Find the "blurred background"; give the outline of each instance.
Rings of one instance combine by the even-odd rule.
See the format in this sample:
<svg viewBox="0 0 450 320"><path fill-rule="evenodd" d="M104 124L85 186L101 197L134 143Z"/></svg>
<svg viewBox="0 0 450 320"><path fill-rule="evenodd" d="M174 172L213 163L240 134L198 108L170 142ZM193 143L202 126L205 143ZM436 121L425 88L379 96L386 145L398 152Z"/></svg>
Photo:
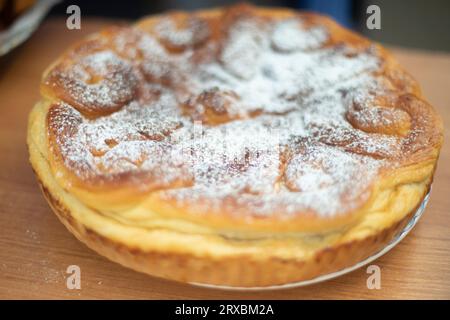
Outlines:
<svg viewBox="0 0 450 320"><path fill-rule="evenodd" d="M245 2L269 6L284 6L321 12L332 16L341 23L362 33L372 39L388 44L407 47L444 51L450 51L450 1L446 0L323 0L257 0ZM243 1L223 0L130 0L122 1L83 0L79 1L63 1L51 10L51 15L65 15L66 9L69 4L79 4L83 16L102 16L135 19L147 14L156 13L172 9L181 9L188 10L225 5ZM367 7L372 4L377 4L381 10L381 30L370 30L366 29Z"/></svg>
<svg viewBox="0 0 450 320"><path fill-rule="evenodd" d="M445 0L309 0L251 0L246 2L267 6L281 6L321 12L332 16L342 24L359 32L374 40L390 45L441 51L450 51L450 1ZM243 1L225 0L128 0L124 1L88 0L62 0L55 6L51 3L49 16L67 16L66 10L69 5L76 4L81 8L82 19L88 17L105 17L127 19L136 19L146 15L177 9L184 10L190 10L227 5ZM0 32L19 13L23 11L29 4L46 1L54 2L59 0L0 0ZM373 4L378 5L381 10L381 30L368 30L366 26L367 12L367 7Z"/></svg>

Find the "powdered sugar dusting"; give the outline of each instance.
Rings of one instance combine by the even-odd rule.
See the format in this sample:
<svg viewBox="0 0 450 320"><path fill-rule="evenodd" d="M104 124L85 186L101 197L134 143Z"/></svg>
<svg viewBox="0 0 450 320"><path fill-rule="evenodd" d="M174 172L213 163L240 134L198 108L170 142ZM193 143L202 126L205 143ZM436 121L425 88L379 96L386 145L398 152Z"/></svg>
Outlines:
<svg viewBox="0 0 450 320"><path fill-rule="evenodd" d="M192 17L188 17L185 21L185 24L181 26L177 26L176 22L171 18L163 19L156 25L155 32L165 45L173 49L182 49L194 46L206 40L209 35L209 30L207 24L203 20Z"/></svg>
<svg viewBox="0 0 450 320"><path fill-rule="evenodd" d="M170 20L162 20L156 27L156 38L149 35L133 40L131 48L126 38L114 39L116 51L132 67L132 71L141 81L133 100L122 103L120 111L90 120L67 104L60 104L57 111L49 114L49 125L58 138L57 143L66 164L82 179L102 177L103 181L113 181L114 177L123 175L146 191L156 191L162 198L174 200L180 205L195 203L200 211L246 209L256 215L290 214L311 211L326 217L353 209L367 200L370 185L380 169L388 163L383 159L393 157L398 151L398 136L356 128L348 119L348 111L352 110L356 97L384 91L384 81L373 74L380 69L380 61L375 50L325 45L328 40L328 30L322 26L306 26L300 18L270 23L244 17L231 24L219 41L212 40L194 49L210 30L199 30L197 26L208 27L200 22L188 23L181 27ZM109 92L102 93L102 88L93 88L88 101L81 99L80 103L108 104L103 95L114 97L115 89L107 84ZM96 55L93 73L108 74L99 58L116 61L116 54L104 52ZM161 42L182 47L184 51L170 54L171 49L158 45L158 37ZM76 73L78 81L89 81L82 71ZM199 62L198 53L205 55ZM119 71L114 77L126 71Z"/></svg>
<svg viewBox="0 0 450 320"><path fill-rule="evenodd" d="M317 26L313 27L306 31L301 22L297 19L289 19L278 23L274 26L271 38L272 47L276 50L284 52L289 52L299 50L308 50L320 48L328 39L328 32L323 26Z"/></svg>

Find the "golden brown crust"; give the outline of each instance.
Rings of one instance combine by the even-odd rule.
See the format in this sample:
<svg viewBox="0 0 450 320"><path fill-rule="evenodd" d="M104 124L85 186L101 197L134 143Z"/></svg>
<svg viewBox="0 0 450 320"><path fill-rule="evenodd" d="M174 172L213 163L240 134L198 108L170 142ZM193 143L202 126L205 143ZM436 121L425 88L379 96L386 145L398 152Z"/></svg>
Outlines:
<svg viewBox="0 0 450 320"><path fill-rule="evenodd" d="M43 98L31 112L28 133L30 160L50 204L67 228L90 247L114 261L142 272L175 280L237 286L267 286L309 279L347 267L371 255L387 244L406 223L429 190L443 138L442 122L432 107L425 101L415 80L403 70L386 50L340 26L330 19L316 14L241 6L189 13L179 12L140 20L134 27L112 27L76 44L45 72L41 88ZM221 154L220 162L208 157L223 137L206 140L208 147L193 147L174 160L165 156L178 152L178 144L171 139L181 133L195 137L197 120L206 124L205 132L213 135L227 127L243 130L250 143L225 137L241 146ZM291 63L310 58L314 67L296 87L285 90L289 77L281 81L280 93L274 98L269 94L260 98L251 85L261 91L275 86L273 71L285 56L296 58ZM245 67L256 59L252 56L236 56L234 45L248 35L238 53L262 41L259 32L274 24L266 60L273 69L262 73L264 78L254 82ZM274 126L287 136L279 150L271 139L273 132L249 133L255 126L259 129ZM327 66L326 72L345 75L329 84L313 73L323 65ZM195 68L211 64L206 70L218 77L203 81ZM286 41L291 39L289 32L298 32L304 42ZM200 165L186 160L199 153ZM271 155L274 150L277 156L274 162ZM253 101L259 101L260 106L252 106ZM215 80L219 85L209 86Z"/></svg>
<svg viewBox="0 0 450 320"><path fill-rule="evenodd" d="M401 220L377 233L364 238L325 248L315 253L314 257L304 261L273 258L262 261L251 255L241 255L220 260L177 253L167 253L156 251L144 251L138 248L131 248L101 235L81 224L74 219L67 208L53 197L49 191L40 183L43 193L54 211L58 217L71 233L93 250L113 261L130 268L150 275L177 281L239 287L261 287L279 285L309 280L322 275L338 271L362 261L377 252L390 243L393 238L403 229L417 210L416 208Z"/></svg>

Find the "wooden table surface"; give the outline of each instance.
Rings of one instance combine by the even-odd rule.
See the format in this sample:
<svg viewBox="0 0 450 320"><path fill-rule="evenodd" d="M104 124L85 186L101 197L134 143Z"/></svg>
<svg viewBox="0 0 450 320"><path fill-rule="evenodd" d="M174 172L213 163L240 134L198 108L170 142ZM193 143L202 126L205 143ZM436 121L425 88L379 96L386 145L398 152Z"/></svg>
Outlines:
<svg viewBox="0 0 450 320"><path fill-rule="evenodd" d="M66 30L64 20L47 20L30 40L6 57L0 59L0 298L74 298L203 299L283 299L330 298L342 299L393 298L450 298L450 159L450 146L444 143L430 201L424 216L415 228L397 247L374 263L381 268L381 289L369 290L366 285L368 275L363 268L336 279L319 284L302 288L256 292L241 292L206 289L155 278L129 270L100 256L75 239L63 226L52 212L41 194L29 164L26 143L27 116L35 101L39 99L38 88L41 74L46 66L72 42L110 22L103 20L91 20L83 19L81 30ZM440 111L446 127L444 139L449 140L450 116L450 54L429 53L398 49L393 50L397 57L420 82L429 101ZM66 286L66 270L69 265L78 265L81 269L81 290L69 290Z"/></svg>

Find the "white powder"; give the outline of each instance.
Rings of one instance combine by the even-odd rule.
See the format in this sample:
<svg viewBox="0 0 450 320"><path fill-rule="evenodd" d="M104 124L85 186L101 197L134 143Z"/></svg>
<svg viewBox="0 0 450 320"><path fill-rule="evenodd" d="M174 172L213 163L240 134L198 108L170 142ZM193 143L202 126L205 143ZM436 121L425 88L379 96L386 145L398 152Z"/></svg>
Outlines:
<svg viewBox="0 0 450 320"><path fill-rule="evenodd" d="M123 62L111 52L97 53L81 60L81 66L112 81L79 87L88 90L78 95L81 103L107 105L119 99L114 95L127 96L135 84L123 81L120 74L144 74L147 84L140 84L140 92L133 101L125 102L121 110L107 116L89 120L68 105L62 105L59 112L50 118L50 125L60 136L58 143L66 163L82 178L101 177L104 181L125 174L144 188L161 190L161 196L185 203L203 200L205 210L236 205L262 215L299 212L311 210L325 216L351 209L367 198L366 191L379 169L386 164L383 160L399 151L397 137L363 132L352 127L345 117L353 99L383 90L383 82L372 74L381 67L375 50L358 51L339 47L322 47L328 40L328 31L323 27L306 28L300 20L290 20L279 23L267 23L262 27L258 21L245 18L234 23L226 33L222 43L211 42L195 49L191 46L207 36L208 32L198 30L199 23L194 23L193 29L181 29L170 20L161 20L156 31L161 39L183 47L183 52L168 54L165 48L149 35L132 38L130 43L122 34L115 39L115 49L132 60ZM181 111L187 100L194 101L204 92L212 92L216 95L194 109L205 117L211 112L221 112L229 117L219 124L198 126L189 111ZM219 98L231 92L235 98L229 105ZM76 76L85 82L89 76L77 71ZM169 189L175 181L182 181L180 188ZM195 59L199 53L205 55L202 60ZM143 98L150 91L155 93Z"/></svg>
<svg viewBox="0 0 450 320"><path fill-rule="evenodd" d="M304 50L317 49L321 47L323 43L327 41L328 37L328 31L323 27L319 26L313 27L306 31L301 22L297 19L289 19L278 23L274 26L271 38L271 43L274 49L284 52L288 52L300 50Z"/></svg>

